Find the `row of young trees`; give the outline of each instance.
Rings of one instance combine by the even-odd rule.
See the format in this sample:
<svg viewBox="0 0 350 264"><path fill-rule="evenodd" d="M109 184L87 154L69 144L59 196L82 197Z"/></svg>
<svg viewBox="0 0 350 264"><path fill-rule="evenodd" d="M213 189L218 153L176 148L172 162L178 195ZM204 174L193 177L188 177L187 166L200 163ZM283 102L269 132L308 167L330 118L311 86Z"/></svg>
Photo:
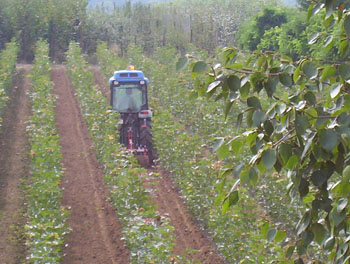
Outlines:
<svg viewBox="0 0 350 264"><path fill-rule="evenodd" d="M86 16L86 8L88 0L79 0L75 1L67 0L0 0L0 48L13 37L16 37L22 49L19 57L23 60L31 61L34 57L35 42L40 38L47 40L50 45L50 57L57 58L63 57L63 53L71 39L77 37L74 35L79 34L79 22L84 20Z"/></svg>
<svg viewBox="0 0 350 264"><path fill-rule="evenodd" d="M94 29L96 35L95 39L102 39L110 44L117 43L119 54L124 55L129 44L141 45L146 53L150 54L154 51L156 47L169 45L174 47L183 52L188 49L190 45L212 52L219 46L225 46L233 43L237 32L241 24L246 18L250 17L263 9L266 5L280 5L280 0L258 0L250 1L238 0L234 1L224 0L212 1L214 0L191 0L189 1L179 0L174 2L156 3L149 5L140 4L131 5L130 1L122 8L115 7L107 8L102 5L91 11L90 15L94 17L91 25Z"/></svg>
<svg viewBox="0 0 350 264"><path fill-rule="evenodd" d="M208 0L202 1L198 0L166 2L147 4L138 3L133 5L130 0L125 1L125 6L100 6L93 8L88 7L88 0L78 0L74 1L68 0L0 0L0 50L11 38L16 37L22 48L20 58L26 61L31 61L34 56L34 45L39 38L47 40L50 46L50 57L54 60L62 61L70 40L79 41L84 52L91 54L95 52L98 40L106 41L123 55L130 43L140 45L147 54L152 54L157 47L169 45L184 53L192 45L213 53L217 47L229 45L235 42L236 34L240 27L241 23L269 5L280 6L280 0L258 0L250 1L238 0L234 1L224 0Z"/></svg>

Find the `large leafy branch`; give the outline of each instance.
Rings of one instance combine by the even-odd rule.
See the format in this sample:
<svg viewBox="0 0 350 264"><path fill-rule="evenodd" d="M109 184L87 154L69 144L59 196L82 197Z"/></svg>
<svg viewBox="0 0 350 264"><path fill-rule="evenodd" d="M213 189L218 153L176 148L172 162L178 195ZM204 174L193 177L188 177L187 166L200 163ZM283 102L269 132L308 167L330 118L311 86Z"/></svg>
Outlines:
<svg viewBox="0 0 350 264"><path fill-rule="evenodd" d="M249 148L251 155L247 160L237 164L226 165L220 176L224 179L235 174L237 181L223 199L224 212L238 201L239 185L253 183L267 173L277 172L282 177L289 176L288 194L293 198L302 198L307 208L296 227L299 239L288 246L287 258L296 253L295 263L303 263L308 247L315 242L331 253L329 257L333 263L348 263L350 258L349 242L350 238L349 226L350 162L350 63L346 61L349 55L350 25L350 1L324 0L315 2L309 7L308 18L321 12L326 30L333 30L337 38L330 34L324 42L324 52L328 52L334 45L338 48L342 61L334 62L327 62L313 58L304 58L296 62L287 57L260 51L247 55L234 48L224 48L221 55L223 59L221 63L198 61L188 56L178 61L177 68L181 69L189 63L195 83L194 96L205 96L226 102L225 117L237 114L230 112L234 104L239 104L241 110L236 121L239 127L245 120L246 125L241 127L242 133L234 136L226 135L218 139L214 149L227 157L232 156L238 157ZM310 44L316 43L322 32L311 36Z"/></svg>

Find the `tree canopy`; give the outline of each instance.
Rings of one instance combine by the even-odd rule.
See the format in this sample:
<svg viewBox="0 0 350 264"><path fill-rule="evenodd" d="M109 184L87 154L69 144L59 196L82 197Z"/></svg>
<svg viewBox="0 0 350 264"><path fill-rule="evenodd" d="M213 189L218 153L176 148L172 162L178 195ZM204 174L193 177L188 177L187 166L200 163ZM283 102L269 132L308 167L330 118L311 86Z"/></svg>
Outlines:
<svg viewBox="0 0 350 264"><path fill-rule="evenodd" d="M238 161L224 166L220 177L224 184L228 177L234 177L235 181L222 198L223 207L229 207L237 202L237 194L240 185L255 185L257 177L262 177L266 174L277 173L278 177L287 177L289 181L287 193L294 199L300 199L305 205L305 211L296 226L298 238L284 245L287 254L280 259L293 258L295 263L303 263L307 260L313 260L313 263L323 263L320 257L309 255L309 247L317 245L328 255L331 263L349 263L350 255L349 241L350 237L349 228L350 210L349 198L350 188L350 99L349 94L350 64L348 60L350 51L350 26L349 3L335 0L323 0L310 4L307 15L308 21L318 15L323 23L307 41L311 45L322 39L322 45L318 47L318 54L326 55L334 47L338 52L339 59L334 61L305 56L296 61L280 54L258 50L250 54L241 54L237 48L224 48L214 63L206 66L204 61L198 60L191 61L192 76L197 80L193 95L205 94L208 98L215 97L226 101L225 116L229 115L230 110L234 104L239 104L241 110L236 116L238 125L243 133L235 136L225 135L217 139L215 148L222 158L241 156L243 151L250 151L250 157L243 159L232 159ZM177 65L180 70L185 64L186 58L182 58L182 63ZM272 230L267 233L267 240L272 233Z"/></svg>

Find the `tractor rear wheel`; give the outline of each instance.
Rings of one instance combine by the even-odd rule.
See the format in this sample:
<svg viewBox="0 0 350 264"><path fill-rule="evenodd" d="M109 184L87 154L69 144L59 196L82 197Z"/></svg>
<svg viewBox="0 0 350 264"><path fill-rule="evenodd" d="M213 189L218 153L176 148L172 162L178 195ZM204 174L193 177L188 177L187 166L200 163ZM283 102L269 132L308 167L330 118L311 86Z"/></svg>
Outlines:
<svg viewBox="0 0 350 264"><path fill-rule="evenodd" d="M147 120L145 126L141 126L140 131L140 145L146 147L148 151L149 161L150 164L153 164L154 156L155 152L153 147L152 130L152 122L149 120Z"/></svg>

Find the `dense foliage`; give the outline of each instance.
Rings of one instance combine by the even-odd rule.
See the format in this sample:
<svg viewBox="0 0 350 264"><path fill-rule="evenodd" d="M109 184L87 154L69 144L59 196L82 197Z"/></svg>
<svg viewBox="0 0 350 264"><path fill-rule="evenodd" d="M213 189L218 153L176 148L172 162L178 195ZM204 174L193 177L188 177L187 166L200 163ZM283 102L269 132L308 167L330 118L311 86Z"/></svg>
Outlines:
<svg viewBox="0 0 350 264"><path fill-rule="evenodd" d="M51 93L53 84L50 80L50 72L51 68L48 53L48 44L43 41L38 41L36 49L36 54L34 66L31 72L30 76L32 80L32 90L30 94L30 101L32 105L32 116L27 127L27 131L30 137L30 155L31 159L30 170L30 181L26 189L27 205L27 212L26 214L27 222L25 226L26 242L28 249L27 261L34 264L55 263L61 263L63 254L65 235L70 231L66 224L69 213L68 209L61 206L62 191L60 182L63 173L61 162L62 156L55 120L55 112L54 105L56 98Z"/></svg>
<svg viewBox="0 0 350 264"><path fill-rule="evenodd" d="M265 8L264 11L249 19L245 22L239 30L237 39L240 48L252 51L256 50L271 51L290 57L294 61L306 56L311 56L320 59L332 60L333 61L342 59L339 54L338 47L332 45L332 40L328 37L331 32L337 32L333 38L338 40L341 30L340 25L330 25L331 21L326 21L325 24L328 29L321 34L317 34L324 26L321 16L315 16L307 20L308 15L306 11L299 11L295 8L284 9L270 8ZM324 47L326 47L327 52L324 52Z"/></svg>
<svg viewBox="0 0 350 264"><path fill-rule="evenodd" d="M2 119L2 115L6 107L7 103L9 99L9 94L12 87L12 83L15 71L17 59L19 48L15 40L11 42L6 44L6 48L0 52L0 58L0 130L1 132Z"/></svg>
<svg viewBox="0 0 350 264"><path fill-rule="evenodd" d="M248 56L236 56L240 53L234 48L225 48L222 52L222 62L213 64L198 60L191 63L191 70L194 78L198 79L195 93L205 93L208 97L219 96L226 101L226 116L233 104L240 102L243 109L238 115L238 125L245 121L247 127L241 135L234 136L227 134L218 139L216 147L218 153L225 153L226 158L238 156L242 149L238 146L245 145L249 147L251 154L248 160L238 161L223 169L222 175L224 179L232 175L237 178L237 184L227 193L223 202L224 207L231 206L237 202L237 187L252 183L256 177L265 177L269 174L277 173L276 182L286 174L289 182L288 192L291 197L303 201L306 207L302 217L296 226L298 239L288 241L287 256L293 258L295 263L303 263L307 259L323 263L319 256L310 255L309 247L318 244L328 255L328 259L333 263L348 263L350 257L349 240L349 177L350 173L349 156L349 89L350 67L347 61L349 54L350 19L348 2L327 0L312 4L308 11L308 19L319 12L326 30L313 35L308 43L313 44L324 34L326 38L323 53L327 53L333 46L337 48L342 61L334 62L307 58L294 62L287 57L258 51ZM178 64L179 68L188 62L184 57Z"/></svg>
<svg viewBox="0 0 350 264"><path fill-rule="evenodd" d="M260 42L266 31L272 28L278 27L287 22L287 16L286 12L281 9L271 8L266 8L261 12L259 13L247 22L245 26L240 29L239 44L245 49L252 50L256 50L258 45Z"/></svg>

